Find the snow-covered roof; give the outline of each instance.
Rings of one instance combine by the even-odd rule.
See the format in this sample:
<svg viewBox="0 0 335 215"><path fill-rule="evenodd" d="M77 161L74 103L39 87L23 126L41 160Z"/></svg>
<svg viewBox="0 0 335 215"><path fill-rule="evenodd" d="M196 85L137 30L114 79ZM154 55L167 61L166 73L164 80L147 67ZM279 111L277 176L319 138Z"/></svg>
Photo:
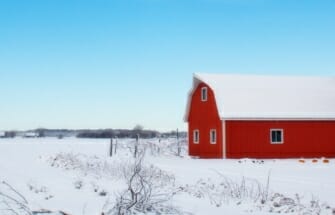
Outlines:
<svg viewBox="0 0 335 215"><path fill-rule="evenodd" d="M187 121L190 102L193 91L195 90L199 83L203 82L209 86L214 92L215 97L219 112L220 118L225 119L313 119L335 119L335 77L292 76L276 76L254 75L211 74L199 74L194 74L193 84L193 88L189 96L185 121Z"/></svg>

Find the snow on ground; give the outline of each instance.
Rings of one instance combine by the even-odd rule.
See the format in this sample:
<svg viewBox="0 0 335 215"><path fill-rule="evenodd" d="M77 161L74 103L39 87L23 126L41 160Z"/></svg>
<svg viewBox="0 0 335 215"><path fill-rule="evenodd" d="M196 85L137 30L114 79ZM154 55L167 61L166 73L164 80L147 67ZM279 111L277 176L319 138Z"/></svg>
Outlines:
<svg viewBox="0 0 335 215"><path fill-rule="evenodd" d="M128 147L122 148L122 143L133 143L131 139L119 140L120 144L116 156L109 158L110 139L89 139L67 138L62 139L50 138L16 138L12 139L0 139L0 181L6 181L26 198L30 207L37 210L44 209L55 211L64 211L72 215L100 215L107 200L113 201L114 196L126 188L125 182L106 173L99 172L97 168L102 164L111 164L119 162L125 162L132 160L132 153ZM144 161L153 165L175 176L175 184L182 187L192 187L202 180L202 185L208 181L221 181L223 176L239 183L244 177L251 180L255 179L265 186L269 177L270 191L293 197L298 194L306 201L314 199L335 208L335 159L330 159L330 163L323 163L320 159L314 164L310 158L304 163L298 162L298 159L271 160L273 159L261 160L243 159L239 160L207 159L193 159L187 156L178 157L167 151L153 153L148 150ZM207 198L196 198L191 192L181 192L173 198L172 203L177 206L183 211L193 214L272 214L266 211L257 211L251 201L238 205L233 200L217 206ZM60 155L72 155L79 160L87 160L94 166L87 166L84 170L76 167L78 160L72 161L71 166L59 166L59 162L52 166L53 159ZM157 144L159 140L148 140ZM164 140L160 143L164 146Z"/></svg>

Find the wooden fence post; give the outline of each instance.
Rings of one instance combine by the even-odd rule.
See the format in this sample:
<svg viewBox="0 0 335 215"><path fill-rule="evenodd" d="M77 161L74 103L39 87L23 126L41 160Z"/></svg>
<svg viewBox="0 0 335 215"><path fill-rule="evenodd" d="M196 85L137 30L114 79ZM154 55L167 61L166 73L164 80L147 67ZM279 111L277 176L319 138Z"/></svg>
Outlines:
<svg viewBox="0 0 335 215"><path fill-rule="evenodd" d="M110 153L109 154L111 158L113 155L113 138L111 138L110 143Z"/></svg>

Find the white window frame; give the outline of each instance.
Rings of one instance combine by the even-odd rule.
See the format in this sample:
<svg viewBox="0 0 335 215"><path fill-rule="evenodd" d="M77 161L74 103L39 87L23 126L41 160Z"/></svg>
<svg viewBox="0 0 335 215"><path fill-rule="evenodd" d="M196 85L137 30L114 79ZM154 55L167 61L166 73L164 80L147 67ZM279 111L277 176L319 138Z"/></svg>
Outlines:
<svg viewBox="0 0 335 215"><path fill-rule="evenodd" d="M199 129L194 129L193 132L193 143L195 144L199 144L200 136L200 134Z"/></svg>
<svg viewBox="0 0 335 215"><path fill-rule="evenodd" d="M273 144L283 144L284 142L284 129L278 128L273 128L275 129L270 129L270 143ZM272 132L275 131L280 131L281 133L281 142L276 142L278 141L274 142L272 140Z"/></svg>
<svg viewBox="0 0 335 215"><path fill-rule="evenodd" d="M209 132L210 140L211 145L212 144L216 144L217 142L217 134L216 129L210 129L210 134ZM212 132L214 132L214 141L212 138Z"/></svg>
<svg viewBox="0 0 335 215"><path fill-rule="evenodd" d="M206 101L208 100L208 88L206 87L202 87L201 90L201 101L205 102Z"/></svg>

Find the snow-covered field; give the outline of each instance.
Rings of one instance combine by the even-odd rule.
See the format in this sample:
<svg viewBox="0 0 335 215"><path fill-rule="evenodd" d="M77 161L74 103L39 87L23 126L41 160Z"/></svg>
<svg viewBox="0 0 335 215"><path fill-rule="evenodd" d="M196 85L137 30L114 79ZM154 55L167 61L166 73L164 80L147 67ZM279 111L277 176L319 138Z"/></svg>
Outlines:
<svg viewBox="0 0 335 215"><path fill-rule="evenodd" d="M315 163L310 159L306 159L304 164L297 159L277 160L254 160L250 159L232 160L211 159L207 160L190 158L182 151L183 156L179 157L174 154L177 149L174 144L174 139L160 141L155 140L141 140L141 145L147 145L146 153L143 164L149 168L157 168L174 179L167 181L168 186L160 185L166 193L174 193L171 200L165 203L178 210L182 214L270 214L276 212L295 214L335 214L335 159L330 159L328 164L319 159ZM8 185L26 199L25 205L31 209L37 211L43 209L54 211L63 211L72 215L100 215L110 209L116 204L115 200L127 187L126 181L122 175L122 168L134 163L133 152L134 140L128 139L118 140L117 153L109 157L110 140L106 139L48 138L15 138L13 139L0 139L0 180L5 183L0 184L0 214L10 214L10 210L4 211L6 199L4 195L20 198ZM266 196L265 203L261 201L264 196L253 197L257 191ZM237 192L232 195L226 192Z"/></svg>

